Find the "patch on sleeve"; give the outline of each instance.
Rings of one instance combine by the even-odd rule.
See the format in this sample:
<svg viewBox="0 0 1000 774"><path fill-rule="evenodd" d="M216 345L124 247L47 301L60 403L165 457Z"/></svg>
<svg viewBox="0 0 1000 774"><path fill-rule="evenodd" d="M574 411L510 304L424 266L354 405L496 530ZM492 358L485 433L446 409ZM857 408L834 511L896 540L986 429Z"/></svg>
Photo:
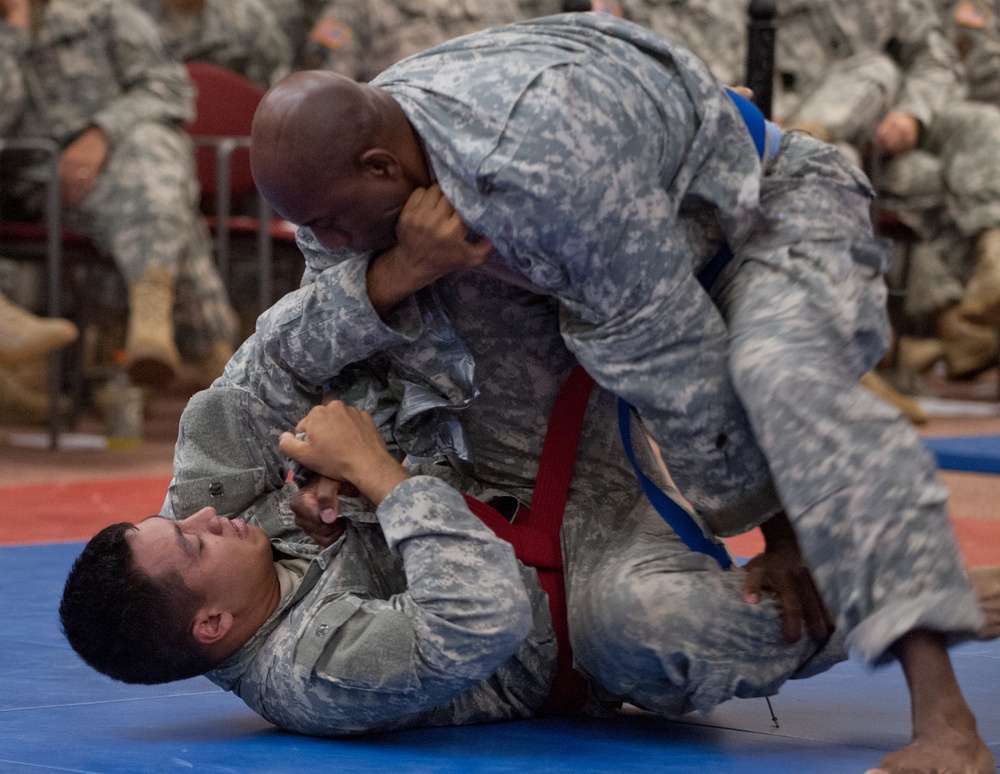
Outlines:
<svg viewBox="0 0 1000 774"><path fill-rule="evenodd" d="M990 9L981 5L973 0L963 0L956 7L954 13L954 21L956 25L974 29L984 29L991 19L992 13Z"/></svg>
<svg viewBox="0 0 1000 774"><path fill-rule="evenodd" d="M353 31L349 26L335 19L327 17L319 20L311 30L309 36L310 40L332 50L337 50L349 44L353 38Z"/></svg>

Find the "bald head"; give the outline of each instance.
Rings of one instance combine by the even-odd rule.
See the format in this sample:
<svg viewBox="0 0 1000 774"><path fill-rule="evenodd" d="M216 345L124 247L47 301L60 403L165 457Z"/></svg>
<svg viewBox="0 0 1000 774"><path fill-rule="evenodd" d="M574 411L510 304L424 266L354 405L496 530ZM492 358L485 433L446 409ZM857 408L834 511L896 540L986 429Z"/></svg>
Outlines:
<svg viewBox="0 0 1000 774"><path fill-rule="evenodd" d="M367 187L352 193L352 199L390 193L385 186L395 186L404 199L415 187L428 185L430 177L420 144L402 109L387 92L327 71L304 71L285 78L266 93L258 107L252 124L251 161L254 178L264 196L276 211L298 225L310 225L317 217L337 214L318 210L322 196L334 187L344 193L351 184L366 179L376 184L374 191Z"/></svg>

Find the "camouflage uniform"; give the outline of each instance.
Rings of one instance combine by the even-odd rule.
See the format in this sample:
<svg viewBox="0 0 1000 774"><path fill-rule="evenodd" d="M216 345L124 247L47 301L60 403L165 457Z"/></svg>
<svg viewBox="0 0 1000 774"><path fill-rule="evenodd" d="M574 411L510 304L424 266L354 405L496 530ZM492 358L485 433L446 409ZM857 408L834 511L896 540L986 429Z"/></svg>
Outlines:
<svg viewBox="0 0 1000 774"><path fill-rule="evenodd" d="M312 26L321 13L327 0L264 0L277 20L281 28L293 46L293 59L295 69L301 69L306 50L308 34Z"/></svg>
<svg viewBox="0 0 1000 774"><path fill-rule="evenodd" d="M523 23L453 41L392 67L372 83L395 97L421 138L437 181L469 227L494 243L503 262L493 269L560 301L560 330L570 349L601 385L632 403L658 442L672 477L717 535L736 534L768 519L783 504L793 522L820 586L861 658L876 662L899 636L918 624L949 632L973 631L979 621L944 514L945 493L919 439L895 411L860 388L856 380L879 360L886 343L884 248L872 235L869 214L872 192L865 178L830 146L798 133L787 133L764 175L742 119L706 68L688 52L635 26L608 16L576 14ZM695 278L725 238L737 254L708 296ZM919 561L906 531L936 535ZM307 264L318 270L325 266L307 251ZM853 526L831 535L829 524ZM848 540L834 551L826 540ZM869 535L885 536L876 548Z"/></svg>
<svg viewBox="0 0 1000 774"><path fill-rule="evenodd" d="M1000 110L965 102L956 52L947 40L932 5L926 0L898 0L888 3L875 0L792 0L779 4L776 67L775 115L787 124L819 124L830 130L830 140L866 146L884 115L892 108L916 117L922 126L918 148L890 160L876 177L882 206L897 214L921 239L911 255L906 302L907 313L919 326L932 328L937 312L960 301L973 266L973 240L982 230L1000 226L1000 155L993 150L1000 146Z"/></svg>
<svg viewBox="0 0 1000 774"><path fill-rule="evenodd" d="M65 147L91 125L102 128L111 150L93 192L70 215L70 224L93 237L102 250L109 252L127 283L140 279L150 267L159 267L176 277L177 314L175 324L188 335L177 338L183 352L194 358L216 342L230 342L235 334L232 310L212 260L208 236L197 210L198 190L190 141L179 127L192 116L192 88L181 65L167 58L151 19L124 0L51 0L44 7L44 21L34 34L0 22L0 76L4 82L0 98L0 134L49 137ZM43 172L29 168L21 171L20 193L33 199Z"/></svg>
<svg viewBox="0 0 1000 774"><path fill-rule="evenodd" d="M306 57L310 66L332 70L359 81L368 81L396 62L449 39L494 26L516 21L523 17L515 0L378 0L334 0L329 2L310 34L310 55Z"/></svg>
<svg viewBox="0 0 1000 774"><path fill-rule="evenodd" d="M722 83L732 85L744 84L747 52L748 3L741 0L620 0L625 18L641 25L664 37L677 41L701 58Z"/></svg>
<svg viewBox="0 0 1000 774"><path fill-rule="evenodd" d="M207 503L265 528L280 554L315 559L301 585L248 644L208 677L241 696L256 711L284 728L323 734L528 717L538 709L551 679L555 647L545 599L533 570L512 568L509 555L494 555L490 567L479 563L488 551L498 550L458 499L425 478L411 480L378 509L384 539L359 500L342 498L341 513L350 522L344 539L322 552L295 527L288 505L287 465L277 452L277 434L293 426L283 413L315 403L324 389L369 412L390 439L399 395L381 376L385 365L378 357L349 367L342 360L358 354L346 338L330 343L327 333L333 321L365 326L368 346L415 350L428 370L448 371L448 352L427 350L426 295L402 305L388 328L364 302L364 278L347 262L327 270L316 283L280 301L211 389L194 397L182 417L173 481L164 514L183 518ZM772 694L785 679L820 670L846 655L841 638L830 643L820 657L807 639L788 649L779 643L778 608L770 601L754 607L741 602L742 573L725 573L709 558L689 552L643 498L622 448L611 394L597 389L590 404L562 532L571 631L577 666L591 678L593 712L604 712L626 700L668 714L709 707L730 697ZM442 306L475 357L480 394L462 414L475 453L474 480L439 464L415 469L442 478L484 500L503 493L529 505L548 415L560 385L575 362L557 334L557 303L486 275L471 274L438 282ZM493 626L519 627L524 619L496 605L522 596L522 581L532 603L531 634L511 659L509 639L472 638L464 625L471 606ZM322 356L340 376L311 394L267 353L296 333L314 369ZM446 594L456 607L437 601L428 623L425 584L451 582ZM635 449L648 475L665 485L647 445ZM434 503L438 525L427 530L428 500ZM470 676L499 667L489 680L476 685ZM401 411L414 410L414 401L404 396ZM398 537L403 526L423 535ZM406 571L392 550L398 543ZM705 631L704 616L719 624Z"/></svg>
<svg viewBox="0 0 1000 774"><path fill-rule="evenodd" d="M136 0L160 23L168 53L181 61L203 61L238 72L265 88L290 73L293 54L291 42L280 27L271 9L261 0L207 0L200 14L185 14L164 8L161 0Z"/></svg>
<svg viewBox="0 0 1000 774"><path fill-rule="evenodd" d="M938 0L937 4L942 16L946 31L955 45L965 70L969 99L1000 106L1000 19L1000 6L993 0Z"/></svg>
<svg viewBox="0 0 1000 774"><path fill-rule="evenodd" d="M688 157L663 177L729 208L719 219L741 238L735 262L714 294L729 328L688 274L704 263L700 251L719 236L677 192L670 227L656 221L628 177L655 168L640 156L633 169L623 156L643 151L638 135L603 98L608 82L590 77L595 114L606 117L587 138L544 129L536 136L550 154L583 140L613 167L588 176L554 162L574 182L597 179L610 196L607 209L585 209L582 219L616 242L622 270L649 257L636 238L614 231L612 217L650 220L673 252L673 277L658 281L643 264L618 282L635 288L645 276L655 296L677 286L682 298L657 320L649 301L624 327L649 320L669 349L684 349L684 340L725 351L780 478L783 499L796 522L802 545L838 626L838 636L819 657L807 640L787 650L778 641L778 612L771 601L755 607L741 602L741 577L686 549L644 501L624 460L609 393L598 390L592 399L563 530L571 637L578 667L590 677L598 707L625 699L664 713L709 706L730 696L769 694L788 677L808 674L841 657L844 636L868 661L878 660L901 633L923 625L959 638L980 626L981 615L962 572L929 456L895 412L858 388L855 381L884 343L885 323L879 308L881 255L866 235L869 188L831 147L789 134L760 184L756 156L713 80L687 55L632 28L584 15L490 34L520 49L504 78L479 92L484 98L510 97L543 72L545 30L584 33L558 47L564 59L600 43L607 28L654 45L666 67L618 48L627 76L603 60L599 71L616 75L614 94L623 95L630 76L644 76ZM277 434L328 387L322 374L336 374L331 391L373 411L381 427L393 426L383 370L351 361L383 349L412 366L421 390L403 391L402 413L457 386L446 378L455 362L474 359L479 396L462 411L478 482L528 500L547 412L572 359L557 329L584 355L577 336L586 308L569 279L585 279L578 264L561 264L568 282L544 298L516 285L538 285L550 267L536 260L483 270L516 280L508 287L473 273L449 277L395 309L386 325L365 302L364 256L323 251L305 230L300 236L313 282L277 304L207 394L194 400L183 420L167 512L183 516L210 502L227 514L241 510L275 536L302 544L285 506L284 467L273 450ZM531 659L522 648L496 683L508 690L519 682L512 710L482 685L451 700L468 686L461 670L436 711L419 702L419 690L399 665L417 662L413 630L394 605L415 613L400 585L385 581L367 556L363 576L328 582L357 585L375 600L345 597L335 616L293 618L286 605L253 640L211 676L285 727L322 733L519 716L538 706L548 626L536 599L533 573L521 575L535 602ZM712 380L728 380L708 363L661 368L642 340L621 355L657 406L676 396L702 411L701 392L726 396ZM583 253L589 230L550 202L539 209L551 226L549 245ZM440 160L447 145L427 142L437 176L470 222L504 203L463 198ZM383 624L395 657L387 664L349 643ZM354 705L351 688L370 688L407 714L394 720L364 692ZM733 400L709 418L737 426L746 420ZM758 207L771 222L790 225L745 236ZM751 469L748 486L733 495L733 517L753 504ZM301 661L300 669L281 668L292 684L275 684L275 658ZM586 208L586 189L566 198L559 179L549 179L555 203L569 197ZM434 315L448 314L458 338L440 339ZM206 403L214 394L238 402L238 415ZM722 189L731 186L746 193L745 216ZM508 210L538 229L529 205ZM596 280L616 302L615 275ZM503 230L482 229L507 254ZM657 478L648 449L637 448L645 469ZM484 177L484 191L510 181ZM472 77L498 72L486 62ZM733 456L753 453L741 446L726 449ZM464 74L481 56L459 62ZM197 420L202 403L214 421ZM695 453L691 467L713 463ZM311 594L308 575L296 595ZM337 682L345 671L364 680ZM671 460L684 450L664 447ZM650 120L640 109L631 120ZM426 304L437 293L441 307Z"/></svg>

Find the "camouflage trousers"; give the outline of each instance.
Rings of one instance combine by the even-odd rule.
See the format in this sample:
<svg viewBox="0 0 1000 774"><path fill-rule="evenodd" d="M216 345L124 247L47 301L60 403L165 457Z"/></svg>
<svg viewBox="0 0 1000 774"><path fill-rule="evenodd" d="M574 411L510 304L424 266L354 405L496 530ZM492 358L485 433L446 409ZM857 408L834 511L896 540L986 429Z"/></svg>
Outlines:
<svg viewBox="0 0 1000 774"><path fill-rule="evenodd" d="M690 552L642 498L590 509L585 518L567 510L563 531L571 638L577 666L597 684L599 697L623 699L664 714L707 708L734 696L747 697L772 694L786 679L813 675L843 658L849 650L868 664L889 660L892 643L918 626L944 632L953 643L970 636L983 624L979 606L968 584L945 510L946 493L936 478L934 463L910 425L894 409L857 385L858 378L878 360L886 341L881 245L872 237L867 214L871 192L865 180L832 147L789 133L762 189L762 205L772 220L789 226L754 235L739 255L740 264L715 295L731 332L730 371L815 579L836 624L836 633L821 650L805 636L791 648L781 645L778 608L770 599L753 606L742 602L742 572L723 572L711 558ZM608 499L595 490L590 503Z"/></svg>
<svg viewBox="0 0 1000 774"><path fill-rule="evenodd" d="M92 237L101 249L111 255L126 284L141 278L150 267L162 268L175 278L175 328L178 345L185 356L196 357L217 342L235 343L236 318L213 260L209 235L197 208L198 188L190 140L180 131L154 122L138 125L111 153L94 190L76 211L69 212L69 224Z"/></svg>
<svg viewBox="0 0 1000 774"><path fill-rule="evenodd" d="M603 477L581 475L579 469L573 483L574 493L564 516L562 538L570 634L576 668L589 678L595 698L613 705L622 700L664 715L676 715L695 709L706 710L733 697L750 698L774 694L785 680L822 671L848 656L842 631L825 644L815 644L806 636L790 648L781 644L780 613L775 600L766 596L757 606L744 603L741 592L745 577L741 570L723 571L715 559L689 550L636 487L608 488ZM613 396L597 390L590 406L591 415L614 417ZM609 460L622 458L621 440L603 437ZM584 430L585 435L604 431L593 421ZM633 438L643 438L635 427Z"/></svg>
<svg viewBox="0 0 1000 774"><path fill-rule="evenodd" d="M897 637L918 626L966 637L983 625L979 606L968 584L945 510L946 492L937 479L934 461L908 422L894 409L859 386L856 380L879 360L886 346L888 327L885 312L884 247L873 237L869 217L871 190L865 178L833 148L791 132L762 184L762 207L769 222L785 226L755 233L739 254L740 265L717 299L730 329L730 373L769 464L781 501L792 521L820 590L853 651L867 662L879 662Z"/></svg>

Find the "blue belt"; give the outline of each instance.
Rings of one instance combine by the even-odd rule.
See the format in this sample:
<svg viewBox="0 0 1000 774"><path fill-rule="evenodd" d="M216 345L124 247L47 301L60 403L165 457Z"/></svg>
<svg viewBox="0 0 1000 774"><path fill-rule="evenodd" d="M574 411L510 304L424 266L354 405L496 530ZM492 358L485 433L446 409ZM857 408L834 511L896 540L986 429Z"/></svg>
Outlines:
<svg viewBox="0 0 1000 774"><path fill-rule="evenodd" d="M723 569L730 569L732 561L725 547L718 539L706 535L688 512L666 494L642 472L635 457L631 440L630 424L631 406L619 397L618 404L619 428L627 456L635 471L641 487L653 506L668 523L682 541L690 550L704 553L716 559ZM774 155L780 140L780 129L766 118L751 101L731 90L725 89L738 109L751 135L762 163ZM707 292L734 255L728 244L724 243L713 258L696 274L699 282Z"/></svg>

